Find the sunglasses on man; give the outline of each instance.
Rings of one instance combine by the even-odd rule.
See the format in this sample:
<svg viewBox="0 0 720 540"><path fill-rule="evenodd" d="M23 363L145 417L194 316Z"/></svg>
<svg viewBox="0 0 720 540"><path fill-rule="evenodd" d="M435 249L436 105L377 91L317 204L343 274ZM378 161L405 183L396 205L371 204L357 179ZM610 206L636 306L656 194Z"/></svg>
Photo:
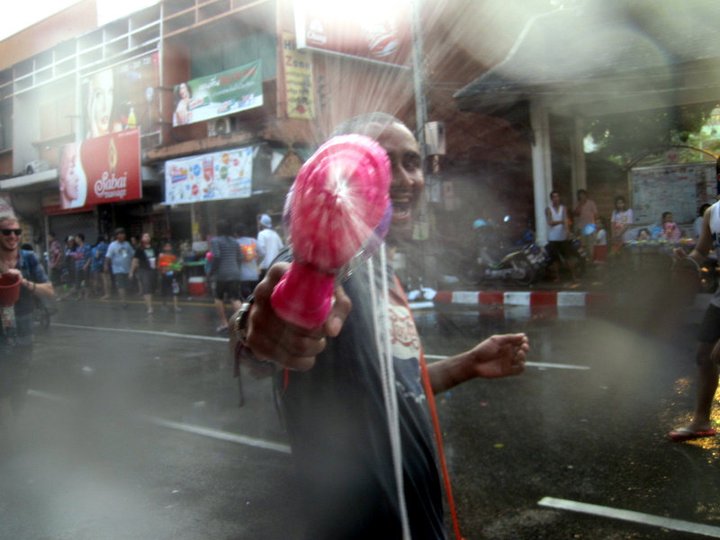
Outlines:
<svg viewBox="0 0 720 540"><path fill-rule="evenodd" d="M1 231L4 236L10 236L11 234L15 234L15 236L20 237L22 234L22 229L17 228L19 229L2 229Z"/></svg>

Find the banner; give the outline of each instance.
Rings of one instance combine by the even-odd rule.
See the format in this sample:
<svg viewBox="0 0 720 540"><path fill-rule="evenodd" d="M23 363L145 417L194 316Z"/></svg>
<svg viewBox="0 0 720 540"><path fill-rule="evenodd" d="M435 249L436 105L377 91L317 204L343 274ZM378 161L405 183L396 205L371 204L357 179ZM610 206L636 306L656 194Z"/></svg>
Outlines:
<svg viewBox="0 0 720 540"><path fill-rule="evenodd" d="M306 48L345 55L383 63L405 66L409 64L411 45L410 16L410 2L387 2L375 0L366 0L362 2L332 2L313 0L295 0L295 17L297 48L302 49Z"/></svg>
<svg viewBox="0 0 720 540"><path fill-rule="evenodd" d="M87 209L99 204L136 200L142 198L141 173L140 142L139 130L135 129L86 140L82 142L64 145L61 149L59 181L60 206L62 210L75 209Z"/></svg>
<svg viewBox="0 0 720 540"><path fill-rule="evenodd" d="M257 60L249 64L236 68L212 75L183 82L174 87L175 109L173 116L173 127L207 120L261 106L263 105L262 73L261 61Z"/></svg>
<svg viewBox="0 0 720 540"><path fill-rule="evenodd" d="M288 118L301 119L313 119L315 115L315 108L312 57L308 51L297 51L294 35L287 33L283 33L283 62L285 77L285 96L287 104L287 112Z"/></svg>
<svg viewBox="0 0 720 540"><path fill-rule="evenodd" d="M238 198L246 198L251 197L253 160L256 147L246 147L233 150L201 155L175 160L170 160L165 163L165 204L171 205L205 201Z"/></svg>
<svg viewBox="0 0 720 540"><path fill-rule="evenodd" d="M159 86L159 54L155 52L148 55L114 67L101 70L84 78L82 82L83 108L85 123L85 138L94 138L121 131L141 128L144 134L156 131L160 129L159 96L156 90Z"/></svg>

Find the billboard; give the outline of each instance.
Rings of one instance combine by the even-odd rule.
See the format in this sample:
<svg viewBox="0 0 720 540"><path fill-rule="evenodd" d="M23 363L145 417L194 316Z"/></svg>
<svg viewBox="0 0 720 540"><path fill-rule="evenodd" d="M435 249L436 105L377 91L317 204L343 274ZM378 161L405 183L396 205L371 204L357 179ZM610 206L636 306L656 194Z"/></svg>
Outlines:
<svg viewBox="0 0 720 540"><path fill-rule="evenodd" d="M262 67L260 59L248 64L209 76L193 79L179 84L174 87L175 108L173 115L173 127L207 120L261 106L263 105L262 73Z"/></svg>
<svg viewBox="0 0 720 540"><path fill-rule="evenodd" d="M83 114L85 121L85 138L93 138L125 130L139 128L145 133L159 130L159 96L156 90L159 86L159 56L156 52L116 66L106 68L86 76L82 81Z"/></svg>
<svg viewBox="0 0 720 540"><path fill-rule="evenodd" d="M411 48L410 9L410 2L383 2L366 0L365 2L332 2L313 0L295 0L294 7L297 49L307 48L389 64L404 66L409 65Z"/></svg>
<svg viewBox="0 0 720 540"><path fill-rule="evenodd" d="M294 35L284 32L282 36L283 62L285 77L285 97L287 105L287 112L288 118L301 119L313 119L315 115L315 108L312 57L308 50L302 51L297 50Z"/></svg>
<svg viewBox="0 0 720 540"><path fill-rule="evenodd" d="M142 198L140 143L140 134L138 129L124 131L65 145L61 148L59 182L60 202L60 209L65 210L78 209L88 209L99 204L136 200Z"/></svg>
<svg viewBox="0 0 720 540"><path fill-rule="evenodd" d="M247 147L238 149L200 155L174 160L170 160L165 163L165 204L171 205L214 200L251 197L252 188L252 175L255 147Z"/></svg>

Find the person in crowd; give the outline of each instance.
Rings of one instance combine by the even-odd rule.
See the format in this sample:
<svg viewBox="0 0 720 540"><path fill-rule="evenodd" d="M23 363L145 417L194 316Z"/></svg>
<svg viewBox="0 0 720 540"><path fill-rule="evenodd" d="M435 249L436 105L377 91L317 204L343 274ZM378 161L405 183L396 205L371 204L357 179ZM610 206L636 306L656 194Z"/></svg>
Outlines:
<svg viewBox="0 0 720 540"><path fill-rule="evenodd" d="M565 267L570 272L572 280L576 281L576 275L575 273L577 256L570 240L570 227L566 207L562 204L559 192L554 190L550 195L551 204L545 210L548 229L548 244L547 248L550 259L550 266L554 281L559 281L561 267Z"/></svg>
<svg viewBox="0 0 720 540"><path fill-rule="evenodd" d="M611 215L611 252L616 255L620 252L625 241L624 238L626 232L634 222L633 209L627 208L626 201L624 197L620 195L614 199L615 208Z"/></svg>
<svg viewBox="0 0 720 540"><path fill-rule="evenodd" d="M0 446L7 444L13 437L12 433L18 412L22 405L28 390L30 364L32 360L33 344L33 322L34 296L50 300L54 297L54 290L42 266L33 252L20 250L22 231L18 218L11 214L0 215L0 274L16 274L20 280L20 290L18 299L13 303L8 302L0 307Z"/></svg>
<svg viewBox="0 0 720 540"><path fill-rule="evenodd" d="M279 317L270 303L271 291L289 268L286 262L275 262L255 289L254 298L233 316L230 347L250 369L276 366L278 389L309 522L305 537L314 539L347 538L402 538L404 529L408 538L445 538L441 481L429 409L435 394L477 377L500 377L522 373L529 346L525 334L495 335L457 356L426 365L421 344L405 295L389 264L389 304L385 304L390 334L388 355L381 355L376 347L375 324L369 288L377 284L366 263L360 266L335 290L331 313L325 323L311 330L291 325ZM351 120L337 133L357 133L372 137L387 151L392 165L392 220L386 242L390 252L412 239L413 218L424 184L419 146L410 130L396 118L378 113ZM394 461L380 373L381 356L394 365L395 384L389 388L397 400L400 459L403 473L396 477L398 461Z"/></svg>
<svg viewBox="0 0 720 540"><path fill-rule="evenodd" d="M637 236L636 240L639 241L647 241L652 240L652 236L651 231L647 228L642 228L637 232Z"/></svg>
<svg viewBox="0 0 720 540"><path fill-rule="evenodd" d="M671 430L667 435L670 440L677 442L706 437L714 437L717 433L711 422L711 410L718 384L720 353L720 287L714 293L706 310L698 335L699 342L695 356L697 364L696 379L696 403L692 418L689 424ZM720 256L720 246L717 240L720 234L720 202L716 202L705 211L700 237L696 245L689 254L680 246L673 251L678 259L691 258L698 264L702 264L712 249Z"/></svg>
<svg viewBox="0 0 720 540"><path fill-rule="evenodd" d="M588 191L580 188L577 192L577 204L573 211L573 219L576 235L581 240L587 260L592 260L594 251L593 249L595 237L595 226L598 215L597 207L594 201L588 198Z"/></svg>
<svg viewBox="0 0 720 540"><path fill-rule="evenodd" d="M76 300L81 300L87 298L87 290L89 271L91 260L91 252L92 248L85 241L85 237L83 233L77 233L74 238L76 247L73 253L73 257L75 266L75 277L74 292Z"/></svg>
<svg viewBox="0 0 720 540"><path fill-rule="evenodd" d="M250 296L259 279L257 243L256 239L247 235L247 226L242 223L237 223L234 229L234 232L241 250L242 255L241 272L241 294L243 299Z"/></svg>
<svg viewBox="0 0 720 540"><path fill-rule="evenodd" d="M598 216L595 223L596 226L594 234L593 262L597 263L603 263L607 261L608 244L607 231L604 217Z"/></svg>
<svg viewBox="0 0 720 540"><path fill-rule="evenodd" d="M58 287L60 285L62 276L64 259L64 251L61 244L53 230L48 233L48 265L50 277L50 280L54 287Z"/></svg>
<svg viewBox="0 0 720 540"><path fill-rule="evenodd" d="M284 246L283 242L278 233L274 230L271 217L267 214L262 214L259 219L259 232L257 238L257 248L259 261L258 265L259 269L259 279L263 279L267 270Z"/></svg>
<svg viewBox="0 0 720 540"><path fill-rule="evenodd" d="M181 309L178 304L178 298L180 291L180 277L182 264L174 253L172 244L169 240L162 243L162 249L158 257L158 268L160 275L162 304L164 308L168 309L167 301L171 298L174 312L179 313Z"/></svg>
<svg viewBox="0 0 720 540"><path fill-rule="evenodd" d="M132 246L127 240L126 232L124 228L117 228L115 231L115 238L109 246L105 256L105 272L108 273L111 271L118 294L120 300L123 308L127 308L127 294L129 283L129 275L134 253Z"/></svg>
<svg viewBox="0 0 720 540"><path fill-rule="evenodd" d="M58 300L64 300L73 294L76 281L76 275L75 252L77 247L74 235L70 235L65 238L63 276L63 291L58 298Z"/></svg>
<svg viewBox="0 0 720 540"><path fill-rule="evenodd" d="M694 238L695 240L699 239L702 229L703 219L705 211L712 205L708 203L704 203L706 204L701 205L698 211L698 215L694 221L693 226Z"/></svg>
<svg viewBox="0 0 720 540"><path fill-rule="evenodd" d="M142 233L139 244L134 253L129 274L131 281L136 274L137 276L139 289L145 304L147 315L153 314L152 295L157 279L157 256L156 251L151 242L151 238L149 233Z"/></svg>
<svg viewBox="0 0 720 540"><path fill-rule="evenodd" d="M104 301L109 300L110 296L110 280L108 275L104 272L105 258L108 248L105 235L99 234L95 244L91 250L91 257L90 272L93 296L94 295Z"/></svg>
<svg viewBox="0 0 720 540"><path fill-rule="evenodd" d="M209 276L216 280L215 295L215 305L220 325L215 329L219 333L228 332L228 320L225 308L225 301L228 300L231 304L233 311L239 309L241 302L241 288L242 274L241 270L242 256L240 248L236 240L232 235L231 223L226 220L219 220L216 225L218 234L211 241L211 252L212 256Z"/></svg>
<svg viewBox="0 0 720 540"><path fill-rule="evenodd" d="M662 238L669 242L678 242L683 235L682 231L674 221L672 212L667 211L663 213L661 218Z"/></svg>

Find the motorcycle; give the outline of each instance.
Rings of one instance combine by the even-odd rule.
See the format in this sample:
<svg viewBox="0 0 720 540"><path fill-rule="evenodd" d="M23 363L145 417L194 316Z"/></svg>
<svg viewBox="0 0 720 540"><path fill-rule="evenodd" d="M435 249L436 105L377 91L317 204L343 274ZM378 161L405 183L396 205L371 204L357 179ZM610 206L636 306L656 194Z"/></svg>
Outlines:
<svg viewBox="0 0 720 540"><path fill-rule="evenodd" d="M549 260L546 250L535 243L531 235L524 235L521 244L509 245L507 238L500 227L482 220L476 220L473 227L476 232L478 247L476 255L462 264L462 278L476 285L489 281L511 281L520 285L528 285L535 282L542 277ZM510 223L510 217L506 216L503 220L504 224Z"/></svg>

